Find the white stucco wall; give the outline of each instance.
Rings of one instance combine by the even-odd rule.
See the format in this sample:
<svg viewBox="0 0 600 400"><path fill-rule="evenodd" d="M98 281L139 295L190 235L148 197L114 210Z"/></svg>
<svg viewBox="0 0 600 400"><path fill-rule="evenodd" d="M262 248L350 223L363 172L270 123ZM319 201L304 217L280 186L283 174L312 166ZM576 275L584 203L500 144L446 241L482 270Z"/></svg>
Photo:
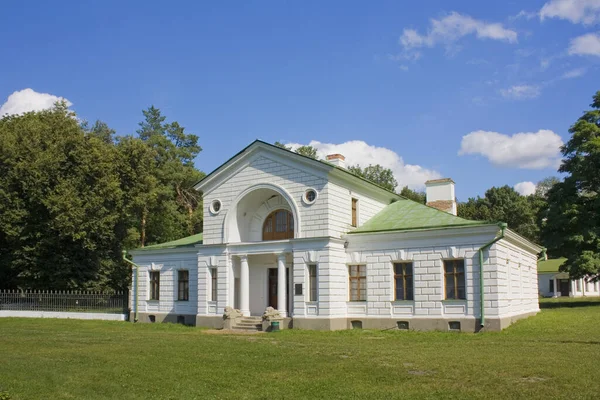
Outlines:
<svg viewBox="0 0 600 400"><path fill-rule="evenodd" d="M170 251L145 251L134 255L134 262L140 266L139 275L139 312L183 314L193 315L197 314L198 273L196 249L181 249L176 252ZM178 279L177 270L189 270L189 301L177 301ZM150 270L160 270L160 295L158 301L150 300L149 275ZM133 304L133 289L129 292L132 297L131 304Z"/></svg>
<svg viewBox="0 0 600 400"><path fill-rule="evenodd" d="M490 294L490 299L498 302L498 313L503 316L517 315L528 312L534 312L539 310L539 297L537 271L537 255L527 251L505 240L501 240L490 249L490 258L497 267L495 271L490 271L495 282L495 292Z"/></svg>
<svg viewBox="0 0 600 400"><path fill-rule="evenodd" d="M352 218L352 198L358 199L357 208L357 224L359 227L388 205L390 204L389 199L379 200L363 192L358 188L349 189L337 183L329 182L327 186L329 193L328 199L329 203L328 212L328 219L329 223L327 227L328 236L340 238L344 233L356 228L351 226Z"/></svg>

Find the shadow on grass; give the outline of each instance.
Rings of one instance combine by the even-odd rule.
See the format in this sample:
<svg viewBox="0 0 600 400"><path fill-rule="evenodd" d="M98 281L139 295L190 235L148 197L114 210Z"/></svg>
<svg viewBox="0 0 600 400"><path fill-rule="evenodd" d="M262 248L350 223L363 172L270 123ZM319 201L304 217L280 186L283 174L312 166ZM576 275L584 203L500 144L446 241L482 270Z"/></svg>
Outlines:
<svg viewBox="0 0 600 400"><path fill-rule="evenodd" d="M600 306L600 301L556 301L554 302L539 302L540 309L545 309L566 308L575 308L595 306Z"/></svg>

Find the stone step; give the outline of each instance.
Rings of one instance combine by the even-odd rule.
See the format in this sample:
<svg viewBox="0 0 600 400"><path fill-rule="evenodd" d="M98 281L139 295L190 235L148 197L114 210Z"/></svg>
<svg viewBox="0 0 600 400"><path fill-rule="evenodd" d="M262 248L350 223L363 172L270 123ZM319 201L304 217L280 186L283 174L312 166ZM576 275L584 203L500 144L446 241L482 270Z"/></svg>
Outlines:
<svg viewBox="0 0 600 400"><path fill-rule="evenodd" d="M248 327L257 328L262 327L262 324L248 323L239 323L234 326L243 327Z"/></svg>
<svg viewBox="0 0 600 400"><path fill-rule="evenodd" d="M253 331L251 332L258 331L262 331L262 327L260 326L241 326L237 325L232 327L233 330L244 331Z"/></svg>

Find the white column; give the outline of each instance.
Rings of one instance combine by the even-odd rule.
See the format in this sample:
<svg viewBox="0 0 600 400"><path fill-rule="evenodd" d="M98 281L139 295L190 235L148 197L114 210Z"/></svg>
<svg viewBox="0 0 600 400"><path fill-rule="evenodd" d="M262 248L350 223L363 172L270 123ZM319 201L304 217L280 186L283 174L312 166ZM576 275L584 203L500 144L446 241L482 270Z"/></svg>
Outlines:
<svg viewBox="0 0 600 400"><path fill-rule="evenodd" d="M553 297L558 297L558 294L559 290L557 284L558 286L558 281L555 276L553 279L554 283L554 288L553 294L552 292Z"/></svg>
<svg viewBox="0 0 600 400"><path fill-rule="evenodd" d="M286 280L287 282L286 273L286 254L279 254L277 258L278 260L278 279L277 294L278 302L277 306L278 310L282 317L287 317L286 294Z"/></svg>
<svg viewBox="0 0 600 400"><path fill-rule="evenodd" d="M240 258L241 263L240 270L240 310L244 316L250 316L249 303L249 272L248 255L241 255Z"/></svg>

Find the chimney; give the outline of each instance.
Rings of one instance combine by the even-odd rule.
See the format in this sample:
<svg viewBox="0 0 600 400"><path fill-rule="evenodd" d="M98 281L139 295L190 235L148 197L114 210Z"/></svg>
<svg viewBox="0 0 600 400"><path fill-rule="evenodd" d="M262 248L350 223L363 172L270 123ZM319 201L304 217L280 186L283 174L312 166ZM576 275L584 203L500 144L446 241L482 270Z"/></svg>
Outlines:
<svg viewBox="0 0 600 400"><path fill-rule="evenodd" d="M425 182L426 188L426 201L428 206L433 207L445 212L455 215L457 215L457 206L454 187L455 183L452 179L448 178L442 178L444 179L429 180Z"/></svg>
<svg viewBox="0 0 600 400"><path fill-rule="evenodd" d="M336 166L341 168L345 168L345 157L341 154L331 154L326 156L328 162Z"/></svg>

